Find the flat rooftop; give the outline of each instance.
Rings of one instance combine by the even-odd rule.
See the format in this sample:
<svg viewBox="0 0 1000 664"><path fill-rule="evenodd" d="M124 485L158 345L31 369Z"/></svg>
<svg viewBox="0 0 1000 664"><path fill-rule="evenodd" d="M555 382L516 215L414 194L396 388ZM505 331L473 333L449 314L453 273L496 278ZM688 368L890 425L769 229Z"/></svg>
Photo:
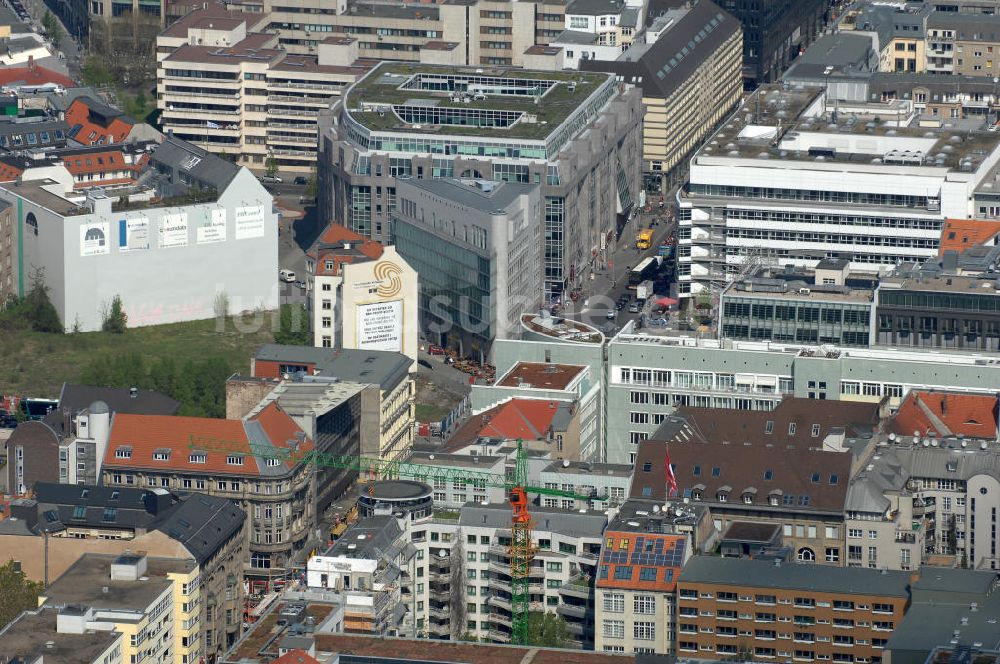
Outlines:
<svg viewBox="0 0 1000 664"><path fill-rule="evenodd" d="M492 664L522 664L527 661L533 664L630 664L636 660L634 655L616 655L607 653L569 649L537 648L471 643L463 643L422 639L408 639L340 634L316 634L316 650L335 652L344 655L398 660L403 652L411 660L425 662Z"/></svg>
<svg viewBox="0 0 1000 664"><path fill-rule="evenodd" d="M634 466L625 464L592 463L577 461L554 461L544 468L542 472L572 475L582 475L603 476L625 478L631 477Z"/></svg>
<svg viewBox="0 0 1000 664"><path fill-rule="evenodd" d="M996 279L990 279L967 276L952 276L946 275L936 276L922 275L914 276L884 277L880 282L879 288L884 291L895 290L959 293L973 295L988 295L1000 298L1000 282Z"/></svg>
<svg viewBox="0 0 1000 664"><path fill-rule="evenodd" d="M57 633L57 610L50 608L42 608L36 612L23 614L0 632L0 650L7 659L20 657L27 661L34 661L34 656L44 656L44 664L76 664L94 661L122 637L118 632L104 631L91 631L81 634Z"/></svg>
<svg viewBox="0 0 1000 664"><path fill-rule="evenodd" d="M869 168L919 167L950 172L974 172L1000 142L996 134L985 131L971 131L958 120L941 119L944 124L938 127L918 126L916 118L905 102L895 101L877 105L844 105L834 114L832 108L824 110L821 89L796 87L785 90L778 86L763 86L747 100L743 108L732 116L697 153L695 158L778 159L782 161L852 163Z"/></svg>
<svg viewBox="0 0 1000 664"><path fill-rule="evenodd" d="M771 561L705 556L695 556L689 560L681 571L680 583L697 583L759 588L798 590L839 595L870 595L880 597L907 598L910 572L859 568L845 568L811 564L785 563L778 565Z"/></svg>
<svg viewBox="0 0 1000 664"><path fill-rule="evenodd" d="M459 466L467 468L478 468L487 469L499 462L504 460L504 457L466 454L457 454L433 452L413 451L409 459L408 463L448 466L448 467Z"/></svg>
<svg viewBox="0 0 1000 664"><path fill-rule="evenodd" d="M111 563L118 559L118 555L85 554L42 593L46 600L46 605L62 606L71 605L87 606L96 609L115 609L143 611L173 583L166 576L170 573L188 573L198 565L194 560L147 558L147 570L144 576L146 580L130 581L111 580Z"/></svg>
<svg viewBox="0 0 1000 664"><path fill-rule="evenodd" d="M580 72L548 72L509 68L479 68L384 62L352 87L344 97L344 107L353 119L371 131L399 131L434 134L465 135L503 139L543 140L601 87L612 82L612 74Z"/></svg>
<svg viewBox="0 0 1000 664"><path fill-rule="evenodd" d="M752 277L733 284L723 297L757 298L762 299L781 299L826 302L850 302L868 305L874 299L872 290L856 289L845 286L837 286L825 284L813 284L802 281L772 278Z"/></svg>
<svg viewBox="0 0 1000 664"><path fill-rule="evenodd" d="M500 387L528 387L537 389L564 390L582 373L586 370L585 366L548 363L518 362L503 376L495 384Z"/></svg>
<svg viewBox="0 0 1000 664"><path fill-rule="evenodd" d="M403 176L407 183L433 195L483 213L492 214L503 211L521 196L530 194L539 185L526 183L500 182L461 178L446 178L422 179Z"/></svg>
<svg viewBox="0 0 1000 664"><path fill-rule="evenodd" d="M550 337L556 340L567 342L601 344L604 340L604 335L597 329L581 322L550 316L541 316L534 314L524 314L521 319L523 327L532 332Z"/></svg>

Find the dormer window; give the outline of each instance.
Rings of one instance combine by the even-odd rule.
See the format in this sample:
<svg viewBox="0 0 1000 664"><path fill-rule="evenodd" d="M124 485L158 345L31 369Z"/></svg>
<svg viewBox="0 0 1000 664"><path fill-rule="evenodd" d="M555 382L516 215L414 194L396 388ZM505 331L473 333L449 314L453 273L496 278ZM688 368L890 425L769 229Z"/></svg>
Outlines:
<svg viewBox="0 0 1000 664"><path fill-rule="evenodd" d="M227 465L242 466L244 463L244 457L241 455L228 455L227 458Z"/></svg>
<svg viewBox="0 0 1000 664"><path fill-rule="evenodd" d="M821 428L819 424L812 424L811 436L815 438L819 436Z"/></svg>
<svg viewBox="0 0 1000 664"><path fill-rule="evenodd" d="M728 497L732 490L731 486L724 485L719 488L716 495L718 502L723 502L723 503L728 501Z"/></svg>
<svg viewBox="0 0 1000 664"><path fill-rule="evenodd" d="M170 457L171 450L169 449L160 448L153 451L153 460L158 461L168 461Z"/></svg>
<svg viewBox="0 0 1000 664"><path fill-rule="evenodd" d="M207 454L203 452L194 452L189 455L189 463L193 463L204 464L207 462Z"/></svg>
<svg viewBox="0 0 1000 664"><path fill-rule="evenodd" d="M116 450L115 454L116 458L121 459L132 459L132 446L119 446Z"/></svg>

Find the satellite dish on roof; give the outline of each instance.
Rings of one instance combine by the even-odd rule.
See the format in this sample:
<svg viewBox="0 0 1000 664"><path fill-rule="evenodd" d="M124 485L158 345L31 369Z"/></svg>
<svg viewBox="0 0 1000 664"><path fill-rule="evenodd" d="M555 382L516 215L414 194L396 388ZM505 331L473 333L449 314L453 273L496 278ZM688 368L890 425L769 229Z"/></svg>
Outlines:
<svg viewBox="0 0 1000 664"><path fill-rule="evenodd" d="M568 468L570 465L570 461L566 459L564 459L562 463L562 465L564 468Z"/></svg>
<svg viewBox="0 0 1000 664"><path fill-rule="evenodd" d="M439 550L439 557L444 557L449 554L447 550L442 548L442 549Z"/></svg>

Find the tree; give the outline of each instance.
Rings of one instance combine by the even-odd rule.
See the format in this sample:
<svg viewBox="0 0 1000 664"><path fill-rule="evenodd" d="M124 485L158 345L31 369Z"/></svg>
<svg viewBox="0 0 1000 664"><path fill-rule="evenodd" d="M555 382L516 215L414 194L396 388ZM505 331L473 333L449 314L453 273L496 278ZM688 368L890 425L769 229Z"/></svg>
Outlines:
<svg viewBox="0 0 1000 664"><path fill-rule="evenodd" d="M460 528L453 537L454 544L451 549L450 556L449 601L450 615L449 620L451 640L461 640L463 634L467 632L467 617L466 608L467 596L465 556L462 532Z"/></svg>
<svg viewBox="0 0 1000 664"><path fill-rule="evenodd" d="M278 329L275 332L275 342L279 344L292 345L311 345L311 337L307 320L307 312L305 306L300 303L287 303L280 306Z"/></svg>
<svg viewBox="0 0 1000 664"><path fill-rule="evenodd" d="M318 190L318 181L317 170L315 166L311 170L309 178L308 177L305 193L307 197L314 198L317 196Z"/></svg>
<svg viewBox="0 0 1000 664"><path fill-rule="evenodd" d="M553 612L543 612L531 611L528 616L529 626L529 645L540 647L565 647L569 641L569 637L565 620Z"/></svg>
<svg viewBox="0 0 1000 664"><path fill-rule="evenodd" d="M277 175L278 169L278 164L273 154L269 153L266 158L265 165L265 172L268 177L273 177Z"/></svg>
<svg viewBox="0 0 1000 664"><path fill-rule="evenodd" d="M47 9L42 20L42 25L53 44L57 44L62 39L63 33L60 23L56 17Z"/></svg>
<svg viewBox="0 0 1000 664"><path fill-rule="evenodd" d="M27 295L23 298L13 297L9 298L0 315L0 329L13 330L19 330L30 329L36 332L51 333L63 333L64 329L58 314L49 297L49 291L44 281L44 270L36 267L31 277L31 287Z"/></svg>
<svg viewBox="0 0 1000 664"><path fill-rule="evenodd" d="M94 87L105 87L114 85L116 81L114 75L105 63L103 59L95 55L89 55L85 60L81 70L82 79L86 85Z"/></svg>
<svg viewBox="0 0 1000 664"><path fill-rule="evenodd" d="M4 565L0 567L0 631L18 616L23 611L38 608L38 597L43 588L41 583L29 580L14 562L10 560Z"/></svg>
<svg viewBox="0 0 1000 664"><path fill-rule="evenodd" d="M127 328L128 318L119 295L115 295L111 303L103 314L102 331L118 334L124 334Z"/></svg>

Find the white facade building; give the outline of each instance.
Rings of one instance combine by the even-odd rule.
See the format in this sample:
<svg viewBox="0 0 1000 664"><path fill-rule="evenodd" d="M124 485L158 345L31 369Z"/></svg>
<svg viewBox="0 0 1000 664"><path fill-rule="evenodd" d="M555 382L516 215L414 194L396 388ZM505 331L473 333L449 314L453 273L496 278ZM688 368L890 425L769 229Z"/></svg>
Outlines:
<svg viewBox="0 0 1000 664"><path fill-rule="evenodd" d="M961 120L920 122L908 100L868 105L828 105L821 90L764 87L748 100L691 159L689 186L678 195L679 213L678 281L681 298L718 293L747 260L813 267L822 258L847 259L852 271L883 273L902 261L920 261L936 256L945 218L968 219L973 212L972 195L977 184L1000 160L995 135L958 125Z"/></svg>

